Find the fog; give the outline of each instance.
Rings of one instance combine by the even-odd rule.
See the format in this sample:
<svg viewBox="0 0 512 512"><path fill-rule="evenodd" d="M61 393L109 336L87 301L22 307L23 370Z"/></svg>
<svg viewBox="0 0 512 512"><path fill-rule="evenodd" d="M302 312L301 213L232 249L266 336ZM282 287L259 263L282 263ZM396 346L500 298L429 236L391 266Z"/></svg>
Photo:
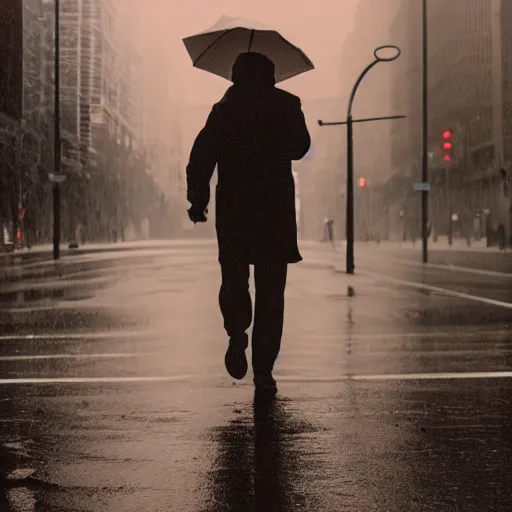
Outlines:
<svg viewBox="0 0 512 512"><path fill-rule="evenodd" d="M351 89L358 75L373 58L373 50L376 46L392 43L389 36L390 23L396 13L397 0L374 1L370 0L321 0L313 2L287 0L251 2L239 0L222 0L210 3L203 0L193 0L179 5L161 0L153 0L151 10L143 0L131 0L130 10L125 0L116 0L119 11L125 11L131 27L125 32L126 44L136 41L144 60L154 62L143 78L144 98L144 122L143 139L166 139L179 136L180 169L182 173L194 139L204 123L212 104L219 100L230 83L226 80L194 67L182 41L185 37L207 30L223 16L238 17L262 23L277 30L291 42L302 49L314 63L315 69L279 84L283 88L301 97L312 140L312 158L297 165L303 187L309 196L308 214L304 227L304 235L317 237L321 228L318 222L326 213L326 203L330 212L342 212L340 201L345 173L343 158L345 144L343 127L319 129L317 119L333 121L343 116ZM387 122L376 126L356 126L356 147L361 157L357 162L360 175L375 181L383 181L391 173L389 152L391 127ZM355 115L391 115L390 81L394 66L378 67L362 85L355 107ZM162 100L163 76L169 72L168 85L171 102ZM376 148L370 155L361 149L369 144ZM155 47L163 57L155 58ZM343 224L339 217L338 226Z"/></svg>
<svg viewBox="0 0 512 512"><path fill-rule="evenodd" d="M222 16L241 17L255 20L278 29L292 42L303 49L316 66L315 71L299 76L285 83L283 87L305 98L331 97L339 95L340 64L344 40L352 28L357 0L320 0L316 2L308 2L304 0L261 0L257 2L250 2L246 0L219 0L215 2L207 2L203 0L193 0L185 2L170 2L163 0L152 0L152 11L147 8L148 3L141 0L131 0L138 3L138 30L144 34L159 38L169 49L173 56L173 70L177 80L181 81L184 90L183 102L195 104L207 104L216 101L225 89L228 83L224 80L192 67L181 39L204 30L215 23Z"/></svg>
<svg viewBox="0 0 512 512"><path fill-rule="evenodd" d="M421 2L402 0L320 0L313 2L287 0L250 2L238 0L171 2L160 0L107 0L87 1L61 0L60 90L63 172L70 176L63 199L63 237L71 240L83 228L85 241L123 239L129 225L134 238L173 236L214 236L213 223L192 229L187 217L185 170L194 138L205 123L209 111L231 82L193 67L182 39L209 29L223 16L241 18L274 28L308 55L316 69L278 84L300 97L312 141L311 150L302 161L293 163L297 183L297 205L301 238L316 240L322 237L322 218L333 217L337 238L344 238L346 191L346 127L320 127L317 121L343 121L351 89L362 70L372 61L374 48L388 44L399 45L403 54L396 62L378 64L360 86L353 107L353 118L404 115L402 119L356 124L354 128L354 174L356 181L356 231L361 238L368 230L393 239L419 235L420 197L412 188L422 178ZM429 146L432 224L445 236L451 236L451 218L472 218L478 235L510 231L510 145L506 143L510 134L509 97L511 42L505 27L510 25L512 10L494 11L483 1L466 10L464 0L449 6L457 52L444 55L446 3L429 1ZM6 61L17 61L20 79L12 82L13 104L23 115L23 130L7 125L2 149L10 170L5 180L2 217L13 239L17 236L14 208L22 204L36 243L51 240L51 199L45 188L53 160L53 136L54 0L23 0L23 67L15 52L6 53ZM441 136L447 127L453 130L453 143L445 156ZM476 36L470 23L483 21ZM23 169L21 191L15 169ZM483 54L477 64L471 58L477 51Z"/></svg>

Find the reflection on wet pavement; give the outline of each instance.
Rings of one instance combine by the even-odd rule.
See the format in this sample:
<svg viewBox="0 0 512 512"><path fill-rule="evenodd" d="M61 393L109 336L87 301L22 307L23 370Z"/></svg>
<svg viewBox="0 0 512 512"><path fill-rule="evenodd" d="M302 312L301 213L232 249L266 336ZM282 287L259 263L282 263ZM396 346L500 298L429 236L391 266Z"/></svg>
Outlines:
<svg viewBox="0 0 512 512"><path fill-rule="evenodd" d="M499 378L512 372L512 341L510 309L457 299L430 290L420 291L362 274L352 278L305 264L290 268L285 336L276 374L280 390L277 402L254 403L251 379L234 384L224 372L223 361L226 340L217 303L219 279L215 250L206 247L193 252L102 259L98 256L60 265L59 276L44 278L34 266L33 276L3 284L0 294L0 454L0 510L117 512L178 510L186 512L262 511L456 511L510 510L509 474L512 469L510 378ZM493 294L493 282L473 275L464 285L471 293ZM421 283L425 272L405 273L390 264L386 273ZM450 275L428 274L429 284L459 287Z"/></svg>

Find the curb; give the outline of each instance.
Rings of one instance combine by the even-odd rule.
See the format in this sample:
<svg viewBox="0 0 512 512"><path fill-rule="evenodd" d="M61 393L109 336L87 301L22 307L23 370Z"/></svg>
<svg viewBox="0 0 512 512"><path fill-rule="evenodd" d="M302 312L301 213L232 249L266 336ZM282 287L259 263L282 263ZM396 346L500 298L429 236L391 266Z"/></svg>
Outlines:
<svg viewBox="0 0 512 512"><path fill-rule="evenodd" d="M60 257L58 261L76 256L82 256L92 254L133 251L140 250L150 250L171 248L187 246L195 247L198 246L207 246L215 244L215 240L206 240L199 242L192 240L177 240L175 241L147 243L142 242L138 244L124 243L86 246L76 249L62 248L60 252ZM47 250L36 249L32 250L25 250L22 252L6 253L0 255L0 265L7 263L11 265L38 263L49 261L53 261L53 252L51 248Z"/></svg>

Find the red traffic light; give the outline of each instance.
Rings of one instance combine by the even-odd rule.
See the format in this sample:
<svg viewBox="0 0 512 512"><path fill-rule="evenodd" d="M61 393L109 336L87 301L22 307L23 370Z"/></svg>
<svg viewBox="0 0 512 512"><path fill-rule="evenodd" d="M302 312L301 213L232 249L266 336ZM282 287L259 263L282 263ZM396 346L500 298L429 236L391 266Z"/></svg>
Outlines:
<svg viewBox="0 0 512 512"><path fill-rule="evenodd" d="M453 133L451 130L444 130L442 134L442 138L445 140L450 139L452 137Z"/></svg>
<svg viewBox="0 0 512 512"><path fill-rule="evenodd" d="M365 188L367 185L367 180L364 178L360 178L359 180L359 184L360 188Z"/></svg>
<svg viewBox="0 0 512 512"><path fill-rule="evenodd" d="M452 143L450 142L444 142L443 145L443 150L448 151L450 151L453 147Z"/></svg>
<svg viewBox="0 0 512 512"><path fill-rule="evenodd" d="M444 155L444 161L447 162L452 162L452 158L449 154L445 154L447 155Z"/></svg>

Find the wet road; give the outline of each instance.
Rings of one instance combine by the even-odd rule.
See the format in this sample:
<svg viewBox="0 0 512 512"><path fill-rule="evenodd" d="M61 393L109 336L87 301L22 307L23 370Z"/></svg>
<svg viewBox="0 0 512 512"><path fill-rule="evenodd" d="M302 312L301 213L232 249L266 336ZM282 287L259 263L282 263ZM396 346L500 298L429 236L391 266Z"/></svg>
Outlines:
<svg viewBox="0 0 512 512"><path fill-rule="evenodd" d="M55 265L50 263L27 265L2 283L0 299L0 465L4 482L0 496L0 511L222 511L509 511L512 492L509 483L512 465L510 380L512 376L512 278L485 273L422 267L360 252L356 277L332 272L333 254L311 245L304 249L305 262L290 268L283 349L276 372L280 392L275 404L254 404L251 380L236 384L224 373L223 358L226 340L217 306L219 275L214 245L176 247L76 257Z"/></svg>

